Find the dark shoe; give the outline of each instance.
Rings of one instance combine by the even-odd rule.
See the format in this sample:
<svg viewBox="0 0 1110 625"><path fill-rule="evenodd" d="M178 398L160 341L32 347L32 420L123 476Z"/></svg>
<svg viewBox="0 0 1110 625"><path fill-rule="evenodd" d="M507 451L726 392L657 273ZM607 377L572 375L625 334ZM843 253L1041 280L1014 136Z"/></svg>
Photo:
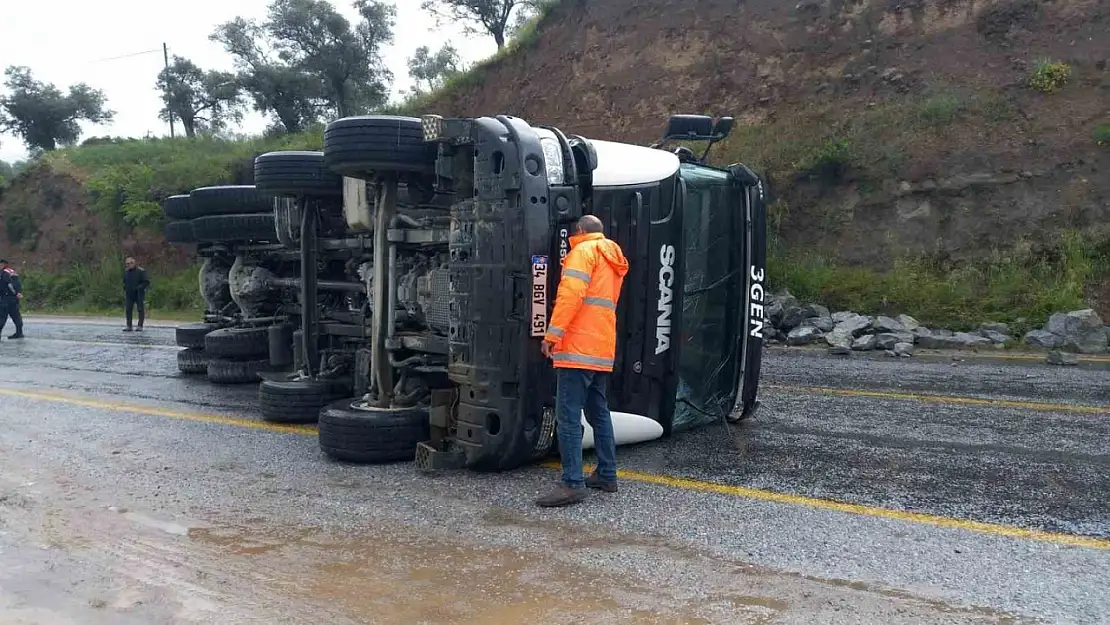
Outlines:
<svg viewBox="0 0 1110 625"><path fill-rule="evenodd" d="M585 499L586 495L585 487L576 489L569 487L564 484L561 484L552 491L546 495L536 500L536 505L543 507L560 507L578 503Z"/></svg>
<svg viewBox="0 0 1110 625"><path fill-rule="evenodd" d="M23 339L24 337L23 333L22 332L18 332L14 334L13 334L8 337L10 339Z"/></svg>
<svg viewBox="0 0 1110 625"><path fill-rule="evenodd" d="M137 332L141 332L143 331L143 327L141 325L137 327L135 331Z"/></svg>
<svg viewBox="0 0 1110 625"><path fill-rule="evenodd" d="M133 332L133 330L131 327L127 327L122 330L124 332Z"/></svg>
<svg viewBox="0 0 1110 625"><path fill-rule="evenodd" d="M615 481L611 482L602 480L595 471L585 481L587 487L597 489L609 493L617 492L618 488L618 483Z"/></svg>

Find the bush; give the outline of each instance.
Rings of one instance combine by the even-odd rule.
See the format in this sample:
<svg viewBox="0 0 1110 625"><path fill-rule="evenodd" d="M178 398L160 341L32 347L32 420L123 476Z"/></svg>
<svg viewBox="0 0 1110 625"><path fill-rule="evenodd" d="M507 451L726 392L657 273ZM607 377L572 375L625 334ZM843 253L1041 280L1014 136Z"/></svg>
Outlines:
<svg viewBox="0 0 1110 625"><path fill-rule="evenodd" d="M1031 88L1042 93L1055 93L1067 83L1070 77L1071 69L1067 63L1048 60L1040 60L1036 64L1029 82Z"/></svg>
<svg viewBox="0 0 1110 625"><path fill-rule="evenodd" d="M834 182L841 179L852 161L851 141L845 139L829 139L819 145L807 154L803 158L796 166L799 171L808 173L830 182Z"/></svg>
<svg viewBox="0 0 1110 625"><path fill-rule="evenodd" d="M940 94L928 98L921 103L919 111L920 118L927 124L935 126L947 125L953 123L966 108L964 101L956 94Z"/></svg>

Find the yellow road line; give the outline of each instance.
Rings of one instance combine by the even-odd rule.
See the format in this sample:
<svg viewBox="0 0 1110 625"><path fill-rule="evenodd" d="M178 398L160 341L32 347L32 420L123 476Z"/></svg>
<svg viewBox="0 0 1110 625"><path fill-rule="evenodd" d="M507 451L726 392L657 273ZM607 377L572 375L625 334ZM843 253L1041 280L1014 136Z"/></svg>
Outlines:
<svg viewBox="0 0 1110 625"><path fill-rule="evenodd" d="M1110 539L1104 539L1041 531L921 513L896 510L815 498L748 487L731 485L624 469L618 471L618 476L624 480L661 486L687 491L710 493L728 496L894 520L976 532L997 536L1033 540L1061 545L1110 551ZM0 395L52 402L103 410L109 410L203 422L283 433L313 436L319 434L313 426L276 424L261 421L210 414L148 407L119 402L92 400L37 392L0 389ZM541 466L556 470L562 469L559 462L544 462Z"/></svg>
<svg viewBox="0 0 1110 625"><path fill-rule="evenodd" d="M307 435L313 436L317 434L316 428L305 425L271 423L259 420L231 417L214 414L165 409L111 401L92 400L54 394L6 389L0 389L0 395L61 403L95 409L125 412L151 416L156 416L262 430L284 433Z"/></svg>
<svg viewBox="0 0 1110 625"><path fill-rule="evenodd" d="M926 403L978 406L1006 407L1041 411L1081 413L1086 414L1110 414L1110 407L1072 404L1002 400L914 393L844 389L824 387L807 387L765 384L761 385L761 389L854 397L862 397L914 401Z"/></svg>
<svg viewBox="0 0 1110 625"><path fill-rule="evenodd" d="M1041 531L935 515L853 504L741 486L736 486L630 470L618 470L618 476L622 479L690 491L704 492L769 502L803 506L812 508L901 521L976 532L1005 537L1027 539L1062 545L1104 550L1110 550L1110 539L1105 539ZM543 465L557 470L562 466L557 462L548 462ZM587 474L593 467L586 467Z"/></svg>

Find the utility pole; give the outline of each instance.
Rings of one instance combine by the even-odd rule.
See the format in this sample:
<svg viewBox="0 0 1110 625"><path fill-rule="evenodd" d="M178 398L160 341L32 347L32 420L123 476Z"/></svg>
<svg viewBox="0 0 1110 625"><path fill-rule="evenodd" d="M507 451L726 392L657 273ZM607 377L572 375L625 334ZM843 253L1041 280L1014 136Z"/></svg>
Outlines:
<svg viewBox="0 0 1110 625"><path fill-rule="evenodd" d="M169 121L171 138L175 138L174 119L172 109L169 109ZM164 62L166 70L169 69L168 46L164 41L163 43ZM169 78L169 73L167 70L167 78Z"/></svg>

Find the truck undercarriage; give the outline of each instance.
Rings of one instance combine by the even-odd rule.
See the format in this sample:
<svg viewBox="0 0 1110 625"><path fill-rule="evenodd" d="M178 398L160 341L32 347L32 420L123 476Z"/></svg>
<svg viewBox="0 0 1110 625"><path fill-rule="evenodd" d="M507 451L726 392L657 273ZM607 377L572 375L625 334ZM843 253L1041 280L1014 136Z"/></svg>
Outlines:
<svg viewBox="0 0 1110 625"><path fill-rule="evenodd" d="M585 214L597 215L632 263L618 307L618 354L610 387L610 408L659 423L665 435L714 420L746 418L755 410L762 340L765 225L763 182L746 167L712 168L687 148L663 149L667 141L720 141L729 134L732 118L673 116L663 142L649 148L587 139L506 116L455 119L369 116L339 119L326 127L323 152L271 152L254 159L254 186L208 187L166 200L169 241L195 244L203 262L198 281L206 306L204 323L177 329L181 370L224 383L258 383L262 417L275 422L319 422L321 450L336 459L354 462L413 460L425 470L464 466L479 470L505 470L549 456L555 445L553 370L539 350L574 223Z"/></svg>

